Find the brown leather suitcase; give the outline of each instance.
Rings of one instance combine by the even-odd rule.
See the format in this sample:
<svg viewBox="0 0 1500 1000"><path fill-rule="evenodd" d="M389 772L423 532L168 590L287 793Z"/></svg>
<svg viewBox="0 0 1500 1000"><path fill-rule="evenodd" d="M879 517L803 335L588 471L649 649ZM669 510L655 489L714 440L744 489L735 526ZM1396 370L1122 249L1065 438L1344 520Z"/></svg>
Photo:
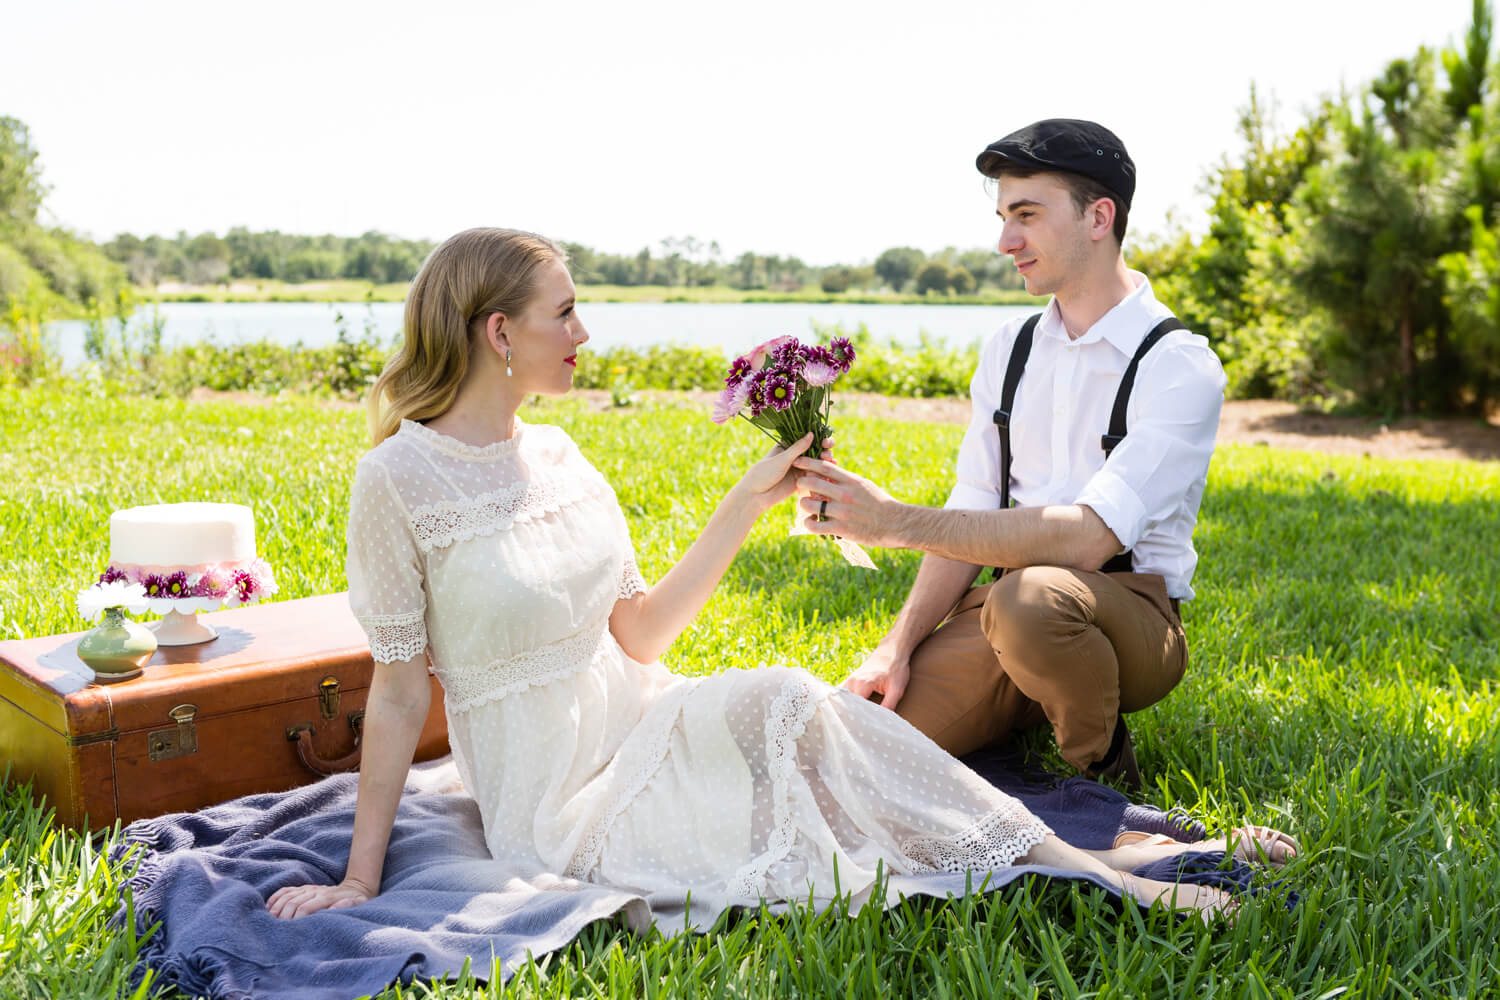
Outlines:
<svg viewBox="0 0 1500 1000"><path fill-rule="evenodd" d="M0 769L9 764L11 781L27 782L55 808L58 824L99 829L123 821L194 809L247 794L284 790L338 771L357 769L363 710L374 668L365 636L353 618L343 593L205 614L199 619L216 627L218 638L198 645L159 648L138 678L106 685L90 683L91 672L75 655L81 633L0 642ZM415 756L424 761L449 752L442 691L434 676L431 708Z"/></svg>

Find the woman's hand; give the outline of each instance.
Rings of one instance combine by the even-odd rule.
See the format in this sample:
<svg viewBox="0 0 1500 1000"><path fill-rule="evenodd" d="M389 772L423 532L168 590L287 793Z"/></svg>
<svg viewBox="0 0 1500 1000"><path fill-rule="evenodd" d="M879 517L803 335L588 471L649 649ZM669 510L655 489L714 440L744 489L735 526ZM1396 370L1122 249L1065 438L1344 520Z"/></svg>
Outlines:
<svg viewBox="0 0 1500 1000"><path fill-rule="evenodd" d="M368 888L354 880L347 880L336 885L306 885L285 887L274 892L267 902L267 908L273 916L284 919L290 919L309 915L323 910L349 908L367 901L376 894Z"/></svg>
<svg viewBox="0 0 1500 1000"><path fill-rule="evenodd" d="M754 501L759 511L763 512L791 495L795 490L797 477L792 472L792 463L805 452L812 442L813 434L809 433L786 448L776 447L747 471L732 491ZM831 444L831 439L825 439L825 448Z"/></svg>

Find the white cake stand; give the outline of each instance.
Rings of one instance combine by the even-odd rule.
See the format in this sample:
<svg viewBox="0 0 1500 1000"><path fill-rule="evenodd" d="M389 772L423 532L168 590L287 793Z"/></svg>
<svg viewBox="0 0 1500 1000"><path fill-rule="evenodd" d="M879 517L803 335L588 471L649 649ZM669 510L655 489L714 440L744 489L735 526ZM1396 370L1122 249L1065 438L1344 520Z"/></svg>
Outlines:
<svg viewBox="0 0 1500 1000"><path fill-rule="evenodd" d="M198 613L216 610L222 607L239 606L239 602L221 598L150 598L147 603L147 609L153 613L164 615L161 620L147 625L156 635L158 646L176 646L196 644L213 640L217 637L217 631L211 626L197 620Z"/></svg>
<svg viewBox="0 0 1500 1000"><path fill-rule="evenodd" d="M155 633L158 646L177 646L197 644L215 639L218 632L211 626L197 620L197 611L183 613L175 610L168 610L162 619L147 626Z"/></svg>

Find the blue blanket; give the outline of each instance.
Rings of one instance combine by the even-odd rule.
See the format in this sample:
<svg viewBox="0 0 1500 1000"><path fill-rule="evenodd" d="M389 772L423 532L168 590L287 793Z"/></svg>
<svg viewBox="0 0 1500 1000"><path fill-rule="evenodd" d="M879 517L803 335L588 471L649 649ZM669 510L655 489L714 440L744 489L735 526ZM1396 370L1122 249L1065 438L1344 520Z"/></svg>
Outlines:
<svg viewBox="0 0 1500 1000"><path fill-rule="evenodd" d="M615 889L548 875L517 876L489 858L476 805L457 788L452 764L414 768L395 822L380 896L356 908L328 911L288 922L274 918L264 909L267 896L284 885L339 881L346 865L356 797L356 775L340 775L285 793L251 796L189 814L175 814L130 824L114 861L129 856L140 864L130 882L138 931L160 924L144 943L136 981L150 965L161 983L206 997L336 1000L378 992L395 982L444 979L468 964L477 979L488 980L493 964L505 978L528 959L563 947L591 922L613 919L632 929L684 927L684 899L645 898ZM1194 840L1203 831L1157 810L1132 805L1118 793L1082 779L1037 782L992 761L988 776L999 779L1062 836L1087 847L1105 846L1120 829L1146 829ZM893 894L945 897L966 892L966 875L892 876L888 889ZM1248 869L1221 867L1222 854L1198 855L1194 880L1248 886ZM1021 866L989 875L984 891L996 890L1025 875L1079 876L1038 866ZM1138 873L1174 877L1176 863Z"/></svg>

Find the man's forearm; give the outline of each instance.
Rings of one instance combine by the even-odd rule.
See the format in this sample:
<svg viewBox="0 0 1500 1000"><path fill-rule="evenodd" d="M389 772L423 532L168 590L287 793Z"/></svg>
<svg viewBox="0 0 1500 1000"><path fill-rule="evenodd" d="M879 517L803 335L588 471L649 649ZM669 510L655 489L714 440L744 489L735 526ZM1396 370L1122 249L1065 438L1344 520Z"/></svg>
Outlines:
<svg viewBox="0 0 1500 1000"><path fill-rule="evenodd" d="M1019 567L1033 565L1060 565L1092 570L1102 565L1120 546L1117 538L1089 506L1062 505L981 511L931 508L901 503L893 515L890 532L899 547L914 549L951 560L982 566Z"/></svg>
<svg viewBox="0 0 1500 1000"><path fill-rule="evenodd" d="M975 565L930 554L923 559L909 595L885 640L900 656L906 656L935 629L958 602L977 576L980 568Z"/></svg>

